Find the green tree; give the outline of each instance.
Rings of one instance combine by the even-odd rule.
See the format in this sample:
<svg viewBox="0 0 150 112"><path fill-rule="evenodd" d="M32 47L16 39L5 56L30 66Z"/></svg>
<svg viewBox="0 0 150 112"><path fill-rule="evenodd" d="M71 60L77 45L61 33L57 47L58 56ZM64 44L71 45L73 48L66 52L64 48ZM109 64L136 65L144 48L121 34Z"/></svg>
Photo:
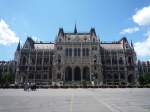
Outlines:
<svg viewBox="0 0 150 112"><path fill-rule="evenodd" d="M142 85L150 84L150 73L146 73L142 75L140 75L139 79L139 83Z"/></svg>
<svg viewBox="0 0 150 112"><path fill-rule="evenodd" d="M4 86L4 85L7 86L12 83L14 83L15 78L13 73L12 73L8 71L9 72L6 72L2 73L1 80L1 85Z"/></svg>

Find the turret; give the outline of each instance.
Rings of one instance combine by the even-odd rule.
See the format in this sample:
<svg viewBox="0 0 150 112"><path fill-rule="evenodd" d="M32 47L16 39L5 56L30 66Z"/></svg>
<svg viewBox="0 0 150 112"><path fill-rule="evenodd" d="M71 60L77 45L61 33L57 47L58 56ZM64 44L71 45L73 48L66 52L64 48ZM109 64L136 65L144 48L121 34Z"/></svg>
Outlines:
<svg viewBox="0 0 150 112"><path fill-rule="evenodd" d="M17 47L17 51L20 51L20 47L21 49L20 44L20 39Z"/></svg>
<svg viewBox="0 0 150 112"><path fill-rule="evenodd" d="M95 28L91 28L90 32L92 36L93 35L96 36Z"/></svg>

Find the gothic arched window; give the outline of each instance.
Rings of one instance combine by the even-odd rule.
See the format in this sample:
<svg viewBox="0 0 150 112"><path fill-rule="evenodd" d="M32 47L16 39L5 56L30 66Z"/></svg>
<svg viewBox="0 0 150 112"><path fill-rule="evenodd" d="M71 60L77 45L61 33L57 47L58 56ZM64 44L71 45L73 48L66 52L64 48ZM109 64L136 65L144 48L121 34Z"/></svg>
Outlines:
<svg viewBox="0 0 150 112"><path fill-rule="evenodd" d="M86 56L89 56L89 50L90 49L86 48Z"/></svg>
<svg viewBox="0 0 150 112"><path fill-rule="evenodd" d="M95 42L95 38L93 38L93 42Z"/></svg>
<svg viewBox="0 0 150 112"><path fill-rule="evenodd" d="M78 56L80 56L80 52L81 52L80 48L78 48Z"/></svg>
<svg viewBox="0 0 150 112"><path fill-rule="evenodd" d="M85 48L83 48L83 51L82 52L84 57L86 55L85 50Z"/></svg>
<svg viewBox="0 0 150 112"><path fill-rule="evenodd" d="M97 61L97 56L95 54L94 59L94 63L98 62Z"/></svg>
<svg viewBox="0 0 150 112"><path fill-rule="evenodd" d="M68 56L68 48L66 48L65 51L65 55Z"/></svg>
<svg viewBox="0 0 150 112"><path fill-rule="evenodd" d="M24 61L22 61L25 66L26 62L26 57L24 55L23 60Z"/></svg>
<svg viewBox="0 0 150 112"><path fill-rule="evenodd" d="M120 57L119 62L119 64L123 64L123 61L122 57Z"/></svg>
<svg viewBox="0 0 150 112"><path fill-rule="evenodd" d="M128 57L128 63L131 64L132 62L132 58L130 57Z"/></svg>
<svg viewBox="0 0 150 112"><path fill-rule="evenodd" d="M77 48L74 48L74 56L77 56Z"/></svg>
<svg viewBox="0 0 150 112"><path fill-rule="evenodd" d="M69 48L69 56L72 56L72 48Z"/></svg>
<svg viewBox="0 0 150 112"><path fill-rule="evenodd" d="M58 63L61 63L61 57L62 56L58 55Z"/></svg>

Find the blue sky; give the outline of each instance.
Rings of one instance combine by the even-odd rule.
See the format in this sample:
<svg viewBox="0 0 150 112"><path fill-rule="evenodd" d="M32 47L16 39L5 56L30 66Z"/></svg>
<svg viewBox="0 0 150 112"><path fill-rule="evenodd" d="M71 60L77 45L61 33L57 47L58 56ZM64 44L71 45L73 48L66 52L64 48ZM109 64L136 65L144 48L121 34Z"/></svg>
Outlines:
<svg viewBox="0 0 150 112"><path fill-rule="evenodd" d="M5 26L7 27L2 29L8 29L15 34L13 36L9 35L8 39L4 39L1 35L8 32L0 29L0 60L10 60L14 58L14 53L16 49L17 45L17 39L19 39L23 44L27 36L32 36L40 40L45 41L54 41L56 36L58 32L59 27L63 27L65 31L69 31L69 32L73 31L76 22L78 31L84 32L89 31L91 27L95 27L97 34L102 41L110 41L119 40L122 36L126 36L130 42L132 39L135 44L136 49L138 52L138 58L142 60L150 60L150 48L149 44L150 30L150 21L147 22L145 19L147 19L149 13L145 13L148 15L142 18L142 23L145 21L147 23L143 25L139 19L133 19L134 14L135 15L144 8L150 6L150 0L52 0L0 0L0 27ZM149 48L148 50L146 47L144 53L140 48L146 43ZM16 39L15 41L12 40Z"/></svg>

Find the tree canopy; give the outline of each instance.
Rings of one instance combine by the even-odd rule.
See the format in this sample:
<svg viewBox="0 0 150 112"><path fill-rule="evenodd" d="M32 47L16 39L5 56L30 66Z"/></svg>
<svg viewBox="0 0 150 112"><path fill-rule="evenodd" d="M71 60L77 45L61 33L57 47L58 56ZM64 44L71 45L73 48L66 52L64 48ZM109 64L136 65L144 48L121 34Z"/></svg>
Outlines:
<svg viewBox="0 0 150 112"><path fill-rule="evenodd" d="M144 74L139 76L139 83L142 85L150 84L150 73L144 73Z"/></svg>

